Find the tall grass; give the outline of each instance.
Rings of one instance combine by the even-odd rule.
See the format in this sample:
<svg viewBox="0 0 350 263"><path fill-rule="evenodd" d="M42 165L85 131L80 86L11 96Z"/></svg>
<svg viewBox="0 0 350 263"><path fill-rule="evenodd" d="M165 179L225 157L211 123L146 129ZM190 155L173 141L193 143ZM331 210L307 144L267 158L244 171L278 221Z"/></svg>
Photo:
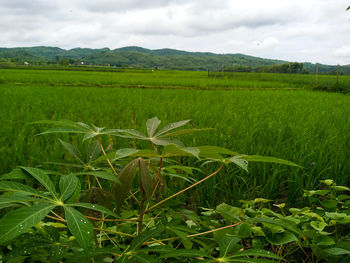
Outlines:
<svg viewBox="0 0 350 263"><path fill-rule="evenodd" d="M42 161L51 161L60 159L65 156L65 151L58 142L57 137L52 135L34 136L45 128L27 124L32 121L47 119L55 120L66 119L91 123L104 127L144 129L145 120L156 115L164 123L187 119L193 119L191 125L195 127L211 127L216 129L197 134L193 137L185 137L184 141L188 145L216 145L225 147L241 153L268 155L290 160L302 165L305 169L299 169L275 165L251 165L249 174L238 169L228 169L209 183L202 186L191 194L200 205L211 205L222 201L237 202L242 199L260 196L267 198L288 198L290 202L298 201L294 197L304 188L314 188L320 178L334 178L338 184L347 185L350 181L350 117L350 99L349 95L323 93L301 90L296 91L280 90L236 90L232 91L172 90L105 88L39 85L30 85L20 86L13 84L2 84L0 88L0 103L2 107L0 113L0 156L1 160L0 172L4 173L19 165L42 165ZM130 142L115 138L114 147L130 147ZM69 135L58 136L70 141L77 139ZM202 169L207 172L214 167L207 166ZM35 74L26 78L37 78ZM195 174L198 178L203 175Z"/></svg>

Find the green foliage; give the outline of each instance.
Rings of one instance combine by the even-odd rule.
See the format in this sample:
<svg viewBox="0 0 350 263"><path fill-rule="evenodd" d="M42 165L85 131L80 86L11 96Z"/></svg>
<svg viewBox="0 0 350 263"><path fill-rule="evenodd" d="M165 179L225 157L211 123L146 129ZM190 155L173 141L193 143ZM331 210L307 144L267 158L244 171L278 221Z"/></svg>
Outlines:
<svg viewBox="0 0 350 263"><path fill-rule="evenodd" d="M212 146L187 147L178 142L157 143L161 136L171 137L197 131L197 129L180 129L190 121L183 121L172 123L157 131L161 122L155 116L146 122L147 135L136 130L108 129L67 121L36 122L52 126L44 133L77 134L92 156L84 157L77 146L60 140L61 144L77 163L76 167L80 172L66 174L28 167L17 168L11 173L0 177L0 207L2 215L0 222L0 254L6 262L26 260L30 262L41 261L58 262L62 261L77 262L85 261L146 262L253 262L298 262L302 259L307 262L347 260L350 253L348 244L350 219L349 187L338 185L331 179L321 181L322 189L304 191L304 197L308 203L306 207L285 209L285 204L275 204L276 209L271 207L272 200L261 198L242 202L242 207L222 203L214 209L206 209L200 214L186 209L182 200L173 198L199 185L204 184L223 169L224 165L235 165L247 171L248 162L269 162L297 167L294 163L277 158L254 155L243 155L222 147ZM172 195L165 187L183 182L181 177L191 174L199 168L183 166L181 158L194 159L205 164L209 162L221 164L211 174ZM106 152L100 136L116 137L122 139L148 141L148 149L120 148ZM101 151L96 150L95 136ZM178 175L169 180L169 174ZM13 204L16 206L1 206L1 204ZM113 181L109 175L118 179Z"/></svg>

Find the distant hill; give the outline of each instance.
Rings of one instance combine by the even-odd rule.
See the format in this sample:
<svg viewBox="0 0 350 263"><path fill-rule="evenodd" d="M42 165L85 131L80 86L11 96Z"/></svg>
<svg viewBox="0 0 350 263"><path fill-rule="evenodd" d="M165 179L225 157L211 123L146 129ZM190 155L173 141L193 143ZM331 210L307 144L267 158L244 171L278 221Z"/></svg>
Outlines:
<svg viewBox="0 0 350 263"><path fill-rule="evenodd" d="M172 49L161 49L153 50L135 46L130 46L111 50L107 48L98 49L78 48L67 50L56 47L51 47L40 46L36 47L0 48L0 62L9 62L19 64L23 64L25 60L33 64L60 63L64 60L71 64L78 64L82 62L86 65L100 65L120 67L139 68L151 68L189 70L220 70L224 68L246 67L255 70L256 68L278 64L289 63L287 61L261 58L242 54L218 54L207 52L190 52ZM346 74L350 74L350 65L338 67L330 65L323 65L319 64L319 73L333 73L338 70ZM303 63L303 68L310 72L315 72L315 64L309 63Z"/></svg>

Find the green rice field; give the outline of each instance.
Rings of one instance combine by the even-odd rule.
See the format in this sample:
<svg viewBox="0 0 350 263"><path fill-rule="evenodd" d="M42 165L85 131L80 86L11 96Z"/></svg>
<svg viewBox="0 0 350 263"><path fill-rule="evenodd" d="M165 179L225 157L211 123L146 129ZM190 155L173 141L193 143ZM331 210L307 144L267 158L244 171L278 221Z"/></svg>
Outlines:
<svg viewBox="0 0 350 263"><path fill-rule="evenodd" d="M215 129L198 133L193 136L184 136L184 143L189 146L212 145L221 146L245 154L255 154L272 156L292 161L302 166L302 169L273 164L250 164L249 173L233 167L229 168L206 184L197 189L194 195L200 205L213 205L226 200L232 202L261 196L272 199L288 198L289 202L296 202L295 197L300 195L301 189L312 189L319 183L319 179L331 178L341 185L350 185L350 96L346 94L321 92L312 90L315 85L315 76L311 75L261 74L257 73L235 73L231 76L209 77L207 72L153 71L98 72L0 69L0 76L0 160L0 174L7 173L18 165L47 166L46 162L62 159L65 155L65 150L56 138L74 142L78 139L72 135L50 135L34 136L48 127L29 123L39 120L54 120L67 119L110 128L131 128L145 131L145 121L156 115L164 124L185 119L193 119L189 126L201 128L208 127ZM129 147L130 141L113 137L114 148ZM318 84L336 82L336 76L321 75L318 80ZM350 77L340 76L339 81L348 85ZM213 168L209 165L202 168L206 173ZM199 178L204 175L199 173L195 175Z"/></svg>

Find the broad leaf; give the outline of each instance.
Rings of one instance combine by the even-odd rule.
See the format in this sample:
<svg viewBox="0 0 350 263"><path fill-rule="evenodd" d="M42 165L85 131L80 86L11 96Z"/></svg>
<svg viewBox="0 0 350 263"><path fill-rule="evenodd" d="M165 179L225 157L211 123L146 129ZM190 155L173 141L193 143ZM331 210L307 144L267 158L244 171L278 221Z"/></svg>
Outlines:
<svg viewBox="0 0 350 263"><path fill-rule="evenodd" d="M68 227L70 231L76 239L78 243L83 249L87 249L93 237L93 227L89 220L85 218L85 216L78 211L70 207L66 206L64 207L65 213L65 219L66 217Z"/></svg>
<svg viewBox="0 0 350 263"><path fill-rule="evenodd" d="M16 203L31 202L37 201L39 200L38 198L34 198L27 195L8 195L10 196L1 195L0 198L0 206L3 205L12 203Z"/></svg>
<svg viewBox="0 0 350 263"><path fill-rule="evenodd" d="M139 152L140 150L132 148L125 148L117 150L115 156L114 160L122 159L123 158L128 157L135 154Z"/></svg>
<svg viewBox="0 0 350 263"><path fill-rule="evenodd" d="M249 162L263 162L272 163L281 164L298 167L302 167L292 162L285 160L273 157L264 156L254 155L245 155L241 156L241 158Z"/></svg>
<svg viewBox="0 0 350 263"><path fill-rule="evenodd" d="M183 126L190 122L192 120L182 120L184 121L174 122L176 123L171 123L167 125L154 135L156 136L154 137L159 137L160 135L164 135L163 134L168 132L169 131Z"/></svg>
<svg viewBox="0 0 350 263"><path fill-rule="evenodd" d="M147 134L150 138L153 137L154 134L156 130L160 124L161 122L157 117L153 117L153 118L147 120L146 123L147 130Z"/></svg>
<svg viewBox="0 0 350 263"><path fill-rule="evenodd" d="M53 183L47 174L42 170L37 168L27 167L20 167L24 170L34 177L34 178L40 182L40 184L44 186L51 194L51 195L57 199L58 197L57 193L56 192L55 187Z"/></svg>
<svg viewBox="0 0 350 263"><path fill-rule="evenodd" d="M39 205L34 205L30 207L26 207L17 209L6 214L1 218L0 223L0 244L3 244L11 240L21 234L25 232L33 226L42 220L51 210L55 208L55 205L49 204L37 204Z"/></svg>
<svg viewBox="0 0 350 263"><path fill-rule="evenodd" d="M155 238L164 231L164 227L157 227L157 228L150 230L146 230L140 234L140 235L133 239L129 247L126 251L134 251L140 248L144 242L151 240L153 238Z"/></svg>
<svg viewBox="0 0 350 263"><path fill-rule="evenodd" d="M205 252L200 250L192 249L175 249L177 250L163 254L162 254L157 258L160 259L169 258L184 257L188 258L201 257L209 257L208 253Z"/></svg>
<svg viewBox="0 0 350 263"><path fill-rule="evenodd" d="M153 189L153 183L152 178L150 174L147 166L145 162L142 158L139 158L139 170L140 178L143 190L144 190L147 197L150 201L152 195Z"/></svg>
<svg viewBox="0 0 350 263"><path fill-rule="evenodd" d="M98 157L101 152L101 148L99 144L98 140L94 140L90 142L88 148L88 162L90 162L94 160Z"/></svg>
<svg viewBox="0 0 350 263"><path fill-rule="evenodd" d="M227 258L233 259L231 258L244 257L250 256L259 257L264 257L274 259L282 260L282 258L272 252L261 249L249 249L238 252L237 252Z"/></svg>
<svg viewBox="0 0 350 263"><path fill-rule="evenodd" d="M182 147L178 145L172 144L168 144L170 145L165 146L163 150L162 154L164 157L181 156L194 156L198 158L199 158L199 154L200 152L198 148L192 147Z"/></svg>
<svg viewBox="0 0 350 263"><path fill-rule="evenodd" d="M244 159L242 159L242 156L235 156L230 158L229 157L228 161L231 162L235 164L247 172L248 172L248 161Z"/></svg>
<svg viewBox="0 0 350 263"><path fill-rule="evenodd" d="M112 181L118 184L120 184L121 183L117 176L114 174L110 172L106 171L89 171L85 172L75 173L75 175L90 175L94 176L107 180Z"/></svg>
<svg viewBox="0 0 350 263"><path fill-rule="evenodd" d="M59 183L59 186L61 193L60 199L63 201L67 200L73 194L80 183L79 179L74 175L72 174L68 174L70 175L65 175L61 176Z"/></svg>
<svg viewBox="0 0 350 263"><path fill-rule="evenodd" d="M205 128L197 129L199 128L194 128L192 129L185 129L177 131L176 131L159 136L157 137L160 138L165 138L177 136L186 134L202 131L214 130L211 128Z"/></svg>
<svg viewBox="0 0 350 263"><path fill-rule="evenodd" d="M132 183L136 174L136 169L138 165L138 159L132 161L123 168L119 174L119 179L121 183L122 184L116 184L114 187L114 194L117 207L119 210L129 193L132 187Z"/></svg>
<svg viewBox="0 0 350 263"><path fill-rule="evenodd" d="M73 203L65 206L72 206L85 208L93 210L98 211L107 215L110 215L114 217L118 217L118 215L112 211L108 209L103 206L95 204L87 203Z"/></svg>
<svg viewBox="0 0 350 263"><path fill-rule="evenodd" d="M64 140L59 139L60 142L69 153L74 157L75 157L76 160L82 164L84 164L83 160L82 159L80 151L73 145L69 143L62 141Z"/></svg>
<svg viewBox="0 0 350 263"><path fill-rule="evenodd" d="M0 190L12 192L16 192L23 193L30 195L38 196L43 198L51 200L49 197L44 194L26 185L21 184L21 183L5 181L0 181Z"/></svg>
<svg viewBox="0 0 350 263"><path fill-rule="evenodd" d="M0 180L9 180L18 179L23 180L31 178L23 171L23 170L19 168L15 168L15 169L10 172L11 173L5 174L0 176Z"/></svg>

